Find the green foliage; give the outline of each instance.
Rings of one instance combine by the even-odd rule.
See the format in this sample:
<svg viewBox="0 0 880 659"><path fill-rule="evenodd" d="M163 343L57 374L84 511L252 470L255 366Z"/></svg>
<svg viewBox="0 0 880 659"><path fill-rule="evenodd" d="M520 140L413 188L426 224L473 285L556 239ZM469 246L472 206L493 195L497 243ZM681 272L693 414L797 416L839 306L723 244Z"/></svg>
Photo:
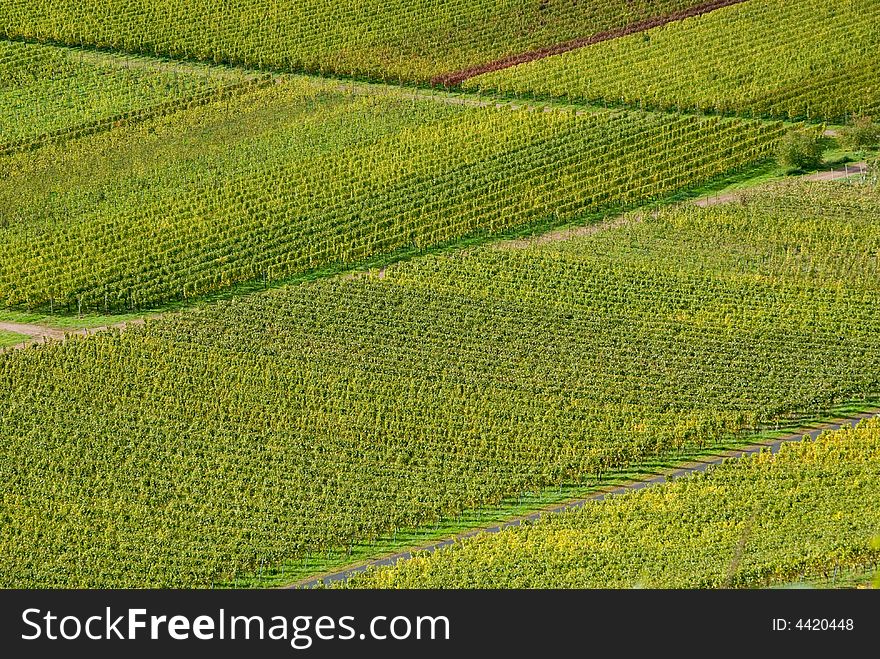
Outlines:
<svg viewBox="0 0 880 659"><path fill-rule="evenodd" d="M0 511L0 586L204 586L358 542L560 483L584 483L649 456L712 445L745 427L880 390L880 297L878 193L874 188L816 184L785 186L740 205L668 208L616 228L557 243L525 245L520 241L415 259L369 275L321 280L172 315L148 325L0 356ZM843 493L869 502L870 480Z"/></svg>
<svg viewBox="0 0 880 659"><path fill-rule="evenodd" d="M853 113L865 114L880 109L880 59L876 54L880 45L880 5L874 0L854 0L844 3L829 3L824 0L763 0L742 3L647 32L649 40L639 33L471 79L464 86L469 89L549 96L671 110L696 110L718 113L842 122Z"/></svg>
<svg viewBox="0 0 880 659"><path fill-rule="evenodd" d="M18 344L27 341L29 337L17 333L0 330L0 348L2 348Z"/></svg>
<svg viewBox="0 0 880 659"><path fill-rule="evenodd" d="M0 305L82 309L106 312L148 307L220 291L244 282L272 282L327 268L349 266L399 251L415 252L470 236L489 236L532 225L565 222L658 199L770 156L783 127L761 123L603 111L581 116L567 110L547 112L458 106L410 98L394 90L373 95L347 94L335 83L295 79L235 99L52 149L7 160L10 172L0 185Z"/></svg>
<svg viewBox="0 0 880 659"><path fill-rule="evenodd" d="M872 182L876 186L880 184L880 180L878 180L878 176L880 176L880 156L876 156L873 158L866 161L868 180Z"/></svg>
<svg viewBox="0 0 880 659"><path fill-rule="evenodd" d="M791 169L801 171L809 171L818 169L822 163L824 148L823 138L814 130L806 128L799 128L789 130L779 142L777 146L777 159L780 164Z"/></svg>
<svg viewBox="0 0 880 659"><path fill-rule="evenodd" d="M197 102L202 102L247 89L264 77L258 75L192 65L147 64L137 59L28 44L0 42L0 155L17 150L25 150L45 142L50 136L56 139L79 137L118 125L123 121L150 117L172 112Z"/></svg>
<svg viewBox="0 0 880 659"><path fill-rule="evenodd" d="M840 136L842 144L848 148L856 150L863 150L880 146L880 125L873 122L871 116L853 116L850 120L849 124L840 131Z"/></svg>
<svg viewBox="0 0 880 659"><path fill-rule="evenodd" d="M281 2L266 0L188 0L184 2L157 2L153 0L0 0L0 35L19 36L78 45L82 43L125 51L281 70L363 75L385 80L429 80L432 76L490 61L500 57L626 25L631 22L700 4L704 0L593 0L586 2L575 0L451 0L360 0L354 3L331 0L304 0Z"/></svg>
<svg viewBox="0 0 880 659"><path fill-rule="evenodd" d="M876 551L880 552L880 535L872 537L871 544L871 548ZM878 571L875 576L873 582L873 588L880 589L880 571Z"/></svg>
<svg viewBox="0 0 880 659"><path fill-rule="evenodd" d="M433 554L426 554L352 578L349 587L384 588L540 588L663 587L670 588L753 587L787 581L794 577L880 557L880 547L866 542L880 522L880 511L875 504L880 481L880 422L875 418L858 426L823 435L817 440L783 446L778 455L767 453L725 463L708 472L589 505L574 511L544 517L535 524L470 538Z"/></svg>

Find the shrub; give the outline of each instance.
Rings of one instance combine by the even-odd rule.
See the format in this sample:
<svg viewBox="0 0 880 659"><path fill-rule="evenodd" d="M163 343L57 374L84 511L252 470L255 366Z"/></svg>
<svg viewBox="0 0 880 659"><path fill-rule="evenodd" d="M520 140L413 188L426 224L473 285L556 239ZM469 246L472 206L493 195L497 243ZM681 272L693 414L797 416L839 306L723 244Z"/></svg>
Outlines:
<svg viewBox="0 0 880 659"><path fill-rule="evenodd" d="M777 159L779 163L792 169L801 170L807 170L818 169L822 162L822 156L824 149L821 137L813 130L807 129L792 129L781 139L777 149Z"/></svg>
<svg viewBox="0 0 880 659"><path fill-rule="evenodd" d="M840 131L841 144L848 148L855 150L862 150L878 146L880 143L880 125L873 122L871 116L861 116L853 115L848 126L847 126Z"/></svg>

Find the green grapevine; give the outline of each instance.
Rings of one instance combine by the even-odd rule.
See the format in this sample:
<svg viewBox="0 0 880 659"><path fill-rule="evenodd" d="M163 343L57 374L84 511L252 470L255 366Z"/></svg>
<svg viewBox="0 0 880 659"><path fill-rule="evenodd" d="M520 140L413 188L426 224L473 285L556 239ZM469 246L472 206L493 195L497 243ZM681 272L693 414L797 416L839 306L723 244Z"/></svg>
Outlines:
<svg viewBox="0 0 880 659"><path fill-rule="evenodd" d="M0 585L7 587L87 586L204 586L368 540L382 534L426 524L524 492L567 483L587 483L648 456L707 446L757 424L880 392L880 298L878 192L873 186L793 183L727 207L677 207L631 217L628 224L564 242L541 244L501 243L398 263L384 272L317 280L175 314L135 327L0 355L0 515ZM855 500L869 501L875 483L865 478L851 491ZM712 504L741 508L738 496ZM742 525L715 546L725 550ZM841 510L855 509L849 499L840 498Z"/></svg>
<svg viewBox="0 0 880 659"><path fill-rule="evenodd" d="M880 552L869 547L869 540L880 524L880 512L875 505L880 479L880 422L876 418L857 426L822 435L818 440L784 445L778 455L768 453L726 462L709 472L606 500L570 512L545 516L537 523L465 540L448 549L421 555L352 579L348 586L374 588L670 588L757 587L786 582L806 574L829 573L831 569L880 559Z"/></svg>
<svg viewBox="0 0 880 659"><path fill-rule="evenodd" d="M714 113L793 119L816 119L843 122L851 113L868 113L880 110L880 59L876 55L880 42L880 5L873 0L854 0L843 3L829 3L818 0L752 0L680 22L470 79L464 84L466 89L557 97L583 101L674 110L696 110Z"/></svg>
<svg viewBox="0 0 880 659"><path fill-rule="evenodd" d="M247 95L40 152L7 159L9 175L0 177L0 304L7 306L119 311L196 298L247 282L268 283L330 268L350 266L401 251L416 252L472 236L491 236L522 227L570 221L655 200L769 157L784 128L776 124L605 111L581 115L568 110L547 112L455 106L406 98L391 91L373 96L349 95L333 83L293 79Z"/></svg>
<svg viewBox="0 0 880 659"><path fill-rule="evenodd" d="M67 49L0 41L0 155L33 148L52 141L61 141L94 133L135 120L141 120L244 91L269 81L266 76L191 65L165 66L133 58L74 51Z"/></svg>

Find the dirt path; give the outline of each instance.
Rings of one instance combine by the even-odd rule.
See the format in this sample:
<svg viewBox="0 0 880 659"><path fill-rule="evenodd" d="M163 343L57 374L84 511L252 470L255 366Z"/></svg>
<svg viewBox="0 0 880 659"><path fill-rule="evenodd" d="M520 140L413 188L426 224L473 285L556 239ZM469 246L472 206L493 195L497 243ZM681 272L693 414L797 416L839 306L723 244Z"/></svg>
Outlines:
<svg viewBox="0 0 880 659"><path fill-rule="evenodd" d="M741 3L746 0L711 0L700 5L666 15L649 18L617 29L604 31L574 40L535 50L510 56L491 62L466 69L441 75L432 79L432 84L437 86L454 87L475 76L512 67L521 64L560 54L601 42L641 32L673 22L705 14L724 7Z"/></svg>
<svg viewBox="0 0 880 659"><path fill-rule="evenodd" d="M146 324L146 317L103 326L83 328L56 328L40 325L9 322L0 322L0 330L21 334L30 337L30 340L0 349L0 353L7 350L23 349L29 346L46 343L51 340L60 341L71 335L87 336L106 330L116 328L123 329L129 326Z"/></svg>
<svg viewBox="0 0 880 659"><path fill-rule="evenodd" d="M494 244L495 249L519 249L591 235L602 231L611 230L639 222L643 219L643 215L639 213L627 213L596 224L558 229L534 236L501 241ZM851 176L863 174L867 171L867 164L862 162L843 165L845 166L828 171L805 175L797 178L807 181L831 181L845 179ZM761 187L756 186L740 191L734 191L720 195L699 198L690 202L698 206L704 207L733 202L741 199L744 193Z"/></svg>
<svg viewBox="0 0 880 659"><path fill-rule="evenodd" d="M810 181L831 181L845 179L851 176L863 174L867 171L867 164L864 162L846 164L839 168L798 177L799 180ZM693 202L696 206L704 207L741 200L744 191L734 191L720 195L700 198Z"/></svg>
<svg viewBox="0 0 880 659"><path fill-rule="evenodd" d="M864 162L846 164L842 167L828 171L818 172L805 176L803 180L812 181L832 181L846 178L850 176L863 174L867 172L867 164Z"/></svg>
<svg viewBox="0 0 880 659"><path fill-rule="evenodd" d="M399 561L411 558L414 552L433 552L453 544L458 541L483 533L497 533L504 529L536 521L543 515L554 514L582 507L593 501L600 501L610 496L624 494L667 482L674 478L705 471L711 466L721 464L724 460L739 458L768 449L775 454L783 444L800 441L807 437L814 439L827 430L836 430L846 425L854 426L860 421L880 414L878 410L858 414L798 431L775 440L770 440L687 463L665 473L651 476L641 480L634 480L623 485L604 487L591 496L547 507L528 515L517 517L487 528L479 528L445 539L428 543L409 550L389 555L370 561L352 565L338 571L321 575L297 582L287 588L309 588L322 584L327 585L345 580L372 567L392 566Z"/></svg>
<svg viewBox="0 0 880 659"><path fill-rule="evenodd" d="M579 237L592 235L599 232L611 230L639 222L643 219L643 214L630 213L618 216L599 223L582 226L567 227L550 231L533 236L500 241L492 245L497 249L523 249L533 246L569 240Z"/></svg>

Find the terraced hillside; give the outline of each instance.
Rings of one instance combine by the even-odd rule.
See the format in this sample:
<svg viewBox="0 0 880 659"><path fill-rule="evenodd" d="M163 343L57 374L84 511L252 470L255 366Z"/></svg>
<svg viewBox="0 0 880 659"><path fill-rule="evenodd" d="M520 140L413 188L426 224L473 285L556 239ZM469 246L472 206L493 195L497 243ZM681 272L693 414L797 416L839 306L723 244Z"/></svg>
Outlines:
<svg viewBox="0 0 880 659"><path fill-rule="evenodd" d="M802 575L831 574L843 567L880 562L880 550L871 547L871 538L880 524L880 510L873 504L880 484L880 421L876 418L857 427L824 434L817 440L782 446L780 453L729 461L709 472L620 497L608 499L565 514L546 516L537 523L463 541L451 549L417 557L352 580L348 585L363 588L628 588L636 586L658 588L754 587L800 579Z"/></svg>
<svg viewBox="0 0 880 659"><path fill-rule="evenodd" d="M509 243L411 260L370 276L325 279L169 316L146 326L0 355L0 410L2 506L0 585L7 586L204 586L414 526L523 492L568 482L584 483L641 458L680 448L709 446L741 429L797 411L810 411L880 391L880 284L877 187L830 184L783 186L744 205L672 208L631 217L631 223L559 243Z"/></svg>
<svg viewBox="0 0 880 659"><path fill-rule="evenodd" d="M750 0L744 3L640 33L469 79L463 87L490 93L533 95L677 111L697 111L751 116L843 122L852 113L869 114L880 111L880 59L875 55L880 47L880 5L873 0L856 0L834 4L819 0Z"/></svg>

